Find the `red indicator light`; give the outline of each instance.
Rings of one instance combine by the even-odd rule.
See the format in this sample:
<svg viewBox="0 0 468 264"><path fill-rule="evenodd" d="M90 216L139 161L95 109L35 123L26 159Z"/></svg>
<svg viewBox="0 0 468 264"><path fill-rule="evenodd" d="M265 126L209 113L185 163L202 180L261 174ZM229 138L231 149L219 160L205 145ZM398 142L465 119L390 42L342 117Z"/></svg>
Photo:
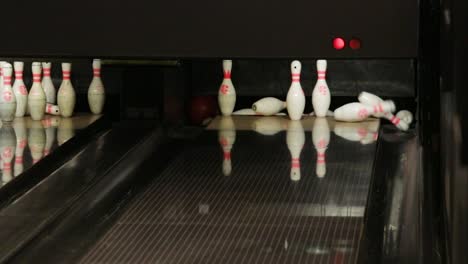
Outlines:
<svg viewBox="0 0 468 264"><path fill-rule="evenodd" d="M351 49L356 50L361 48L361 41L358 39L355 38L351 40L349 44L351 48Z"/></svg>
<svg viewBox="0 0 468 264"><path fill-rule="evenodd" d="M343 38L336 38L334 39L333 40L333 46L336 50L340 50L344 48L345 46L345 42Z"/></svg>

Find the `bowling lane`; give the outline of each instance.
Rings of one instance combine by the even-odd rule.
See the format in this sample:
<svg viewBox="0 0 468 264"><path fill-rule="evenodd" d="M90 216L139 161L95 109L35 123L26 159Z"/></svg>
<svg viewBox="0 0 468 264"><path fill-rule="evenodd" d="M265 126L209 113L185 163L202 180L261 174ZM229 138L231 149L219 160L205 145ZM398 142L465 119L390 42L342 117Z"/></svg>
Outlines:
<svg viewBox="0 0 468 264"><path fill-rule="evenodd" d="M0 191L2 187L37 163L71 138L80 131L84 129L101 117L98 115L82 114L78 113L73 118L62 118L58 116L46 115L43 121L35 121L28 117L15 118L13 122L9 123L0 124L0 146L1 150L0 163L0 174L1 178Z"/></svg>
<svg viewBox="0 0 468 264"><path fill-rule="evenodd" d="M215 119L201 135L189 140L177 155L166 164L162 172L156 172L152 167L142 168L144 174L148 175L153 179L121 209L115 218L81 258L80 263L331 263L354 263L357 257L376 149L379 121L374 119L358 123L342 123L327 119L308 117L300 121L290 121L285 117L270 117L234 116ZM149 163L157 164L163 153L153 153Z"/></svg>

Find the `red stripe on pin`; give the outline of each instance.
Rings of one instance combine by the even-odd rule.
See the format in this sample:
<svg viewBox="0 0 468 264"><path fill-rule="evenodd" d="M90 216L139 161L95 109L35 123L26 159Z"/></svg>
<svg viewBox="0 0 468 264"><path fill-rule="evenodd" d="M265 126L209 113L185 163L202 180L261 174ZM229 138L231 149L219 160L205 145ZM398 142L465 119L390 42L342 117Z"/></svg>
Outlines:
<svg viewBox="0 0 468 264"><path fill-rule="evenodd" d="M397 117L393 116L391 119L391 121L394 125L398 125L400 121L401 120Z"/></svg>
<svg viewBox="0 0 468 264"><path fill-rule="evenodd" d="M224 152L224 159L226 160L230 160L231 158L231 153L229 152Z"/></svg>
<svg viewBox="0 0 468 264"><path fill-rule="evenodd" d="M226 79L230 79L231 77L231 72L229 71L225 71L224 74L224 78Z"/></svg>

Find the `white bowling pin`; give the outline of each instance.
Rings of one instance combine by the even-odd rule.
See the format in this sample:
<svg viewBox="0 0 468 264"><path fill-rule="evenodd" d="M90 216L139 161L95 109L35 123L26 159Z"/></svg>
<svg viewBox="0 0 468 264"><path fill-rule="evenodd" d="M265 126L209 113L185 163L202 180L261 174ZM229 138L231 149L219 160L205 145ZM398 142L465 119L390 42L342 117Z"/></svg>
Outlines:
<svg viewBox="0 0 468 264"><path fill-rule="evenodd" d="M268 116L273 115L278 113L286 108L286 102L285 102L273 97L267 97L259 100L255 102L252 106L252 110L256 112L258 114Z"/></svg>
<svg viewBox="0 0 468 264"><path fill-rule="evenodd" d="M0 114L2 122L10 122L14 119L16 111L16 107L17 105L15 96L11 85L12 79L12 73L13 69L11 64L5 62L3 65L3 87L0 93Z"/></svg>
<svg viewBox="0 0 468 264"><path fill-rule="evenodd" d="M355 102L353 103L346 104L338 108L334 112L334 116L335 120L352 122L365 120L368 117L373 114L389 112L394 112L395 108L393 101L388 100L373 106L367 105L360 103Z"/></svg>
<svg viewBox="0 0 468 264"><path fill-rule="evenodd" d="M268 116L266 117L260 117L255 120L252 124L252 129L258 133L269 136L277 134L277 133L286 129L288 120L284 118L273 116Z"/></svg>
<svg viewBox="0 0 468 264"><path fill-rule="evenodd" d="M14 62L14 66L15 80L13 86L13 91L15 95L16 99L16 103L17 103L15 116L18 117L23 117L26 113L27 110L28 92L24 82L23 79L24 62L16 61Z"/></svg>
<svg viewBox="0 0 468 264"><path fill-rule="evenodd" d="M28 106L30 115L32 119L37 121L42 120L45 114L46 102L46 98L41 82L41 63L37 62L33 62L32 64L33 84L31 88L30 92L28 96Z"/></svg>
<svg viewBox="0 0 468 264"><path fill-rule="evenodd" d="M0 147L1 155L3 166L3 182L5 183L11 180L13 175L12 170L12 161L14 156L16 145L16 138L14 130L10 123L4 123L0 130Z"/></svg>
<svg viewBox="0 0 468 264"><path fill-rule="evenodd" d="M223 115L227 116L231 115L234 109L236 101L236 92L233 84L231 80L232 60L223 60L223 69L224 77L221 85L218 92L218 101L220 109Z"/></svg>
<svg viewBox="0 0 468 264"><path fill-rule="evenodd" d="M94 59L92 64L93 68L93 78L88 90L88 102L90 109L93 114L101 114L105 103L105 91L103 83L101 79L101 59Z"/></svg>
<svg viewBox="0 0 468 264"><path fill-rule="evenodd" d="M231 117L223 116L220 122L218 134L218 139L222 149L223 153L223 160L222 169L224 176L228 176L231 174L232 170L231 155L231 151L236 139L236 132L234 123Z"/></svg>
<svg viewBox="0 0 468 264"><path fill-rule="evenodd" d="M329 108L331 101L331 97L329 88L326 81L327 61L325 60L317 60L317 69L318 79L313 90L312 95L312 103L315 114L318 117L325 117Z"/></svg>
<svg viewBox="0 0 468 264"><path fill-rule="evenodd" d="M76 94L70 79L71 73L71 63L62 63L63 79L58 91L58 95L57 100L60 111L63 117L72 117L76 101Z"/></svg>
<svg viewBox="0 0 468 264"><path fill-rule="evenodd" d="M233 112L232 115L257 115L257 113L255 111L250 108L244 108L246 109L241 109Z"/></svg>
<svg viewBox="0 0 468 264"><path fill-rule="evenodd" d="M382 113L377 113L373 114L373 116L378 117L382 117L388 120L398 128L401 130L405 131L409 128L409 123L404 120L402 121L398 116L394 116L391 112L384 112ZM361 92L358 97L359 102L360 102L367 105L377 105L382 102L385 101L379 97L378 96L371 93L365 92Z"/></svg>
<svg viewBox="0 0 468 264"><path fill-rule="evenodd" d="M3 84L4 86L3 81L4 83L3 78L3 64L7 62L5 61L0 61L0 93L3 88Z"/></svg>
<svg viewBox="0 0 468 264"><path fill-rule="evenodd" d="M51 78L51 71L52 63L50 62L43 62L42 65L43 71L42 86L44 90L44 92L46 96L46 102L50 104L56 104L56 91L55 87Z"/></svg>
<svg viewBox="0 0 468 264"><path fill-rule="evenodd" d="M42 125L41 121L36 121L32 120L31 125L29 132L28 139L29 150L30 149L33 161L33 164L37 163L41 158L42 160L45 145L46 137L44 129Z"/></svg>
<svg viewBox="0 0 468 264"><path fill-rule="evenodd" d="M302 67L300 62L296 60L291 63L292 82L288 92L286 101L287 111L291 120L301 120L305 106L305 98L304 93L302 87L300 83L301 67Z"/></svg>
<svg viewBox="0 0 468 264"><path fill-rule="evenodd" d="M27 143L27 131L25 119L24 117L18 117L14 119L13 124L13 128L16 135L16 144L15 157L14 172L14 176L16 176L22 173L24 169L23 162L23 156Z"/></svg>
<svg viewBox="0 0 468 264"><path fill-rule="evenodd" d="M289 120L286 136L286 143L291 155L291 168L290 177L292 181L299 181L301 177L300 162L300 157L305 141L305 135L303 127L301 122L297 120Z"/></svg>
<svg viewBox="0 0 468 264"><path fill-rule="evenodd" d="M406 110L399 110L401 111L397 112L396 117L400 118L402 120L408 124L408 125L412 123L413 119L413 115L410 111Z"/></svg>
<svg viewBox="0 0 468 264"><path fill-rule="evenodd" d="M317 177L322 178L326 175L326 158L325 153L328 147L330 140L330 130L327 119L322 117L315 118L312 130L312 141L317 153L316 168L316 173Z"/></svg>
<svg viewBox="0 0 468 264"><path fill-rule="evenodd" d="M59 105L55 105L48 103L46 104L45 113L47 113L53 115L60 115L60 110L58 106Z"/></svg>

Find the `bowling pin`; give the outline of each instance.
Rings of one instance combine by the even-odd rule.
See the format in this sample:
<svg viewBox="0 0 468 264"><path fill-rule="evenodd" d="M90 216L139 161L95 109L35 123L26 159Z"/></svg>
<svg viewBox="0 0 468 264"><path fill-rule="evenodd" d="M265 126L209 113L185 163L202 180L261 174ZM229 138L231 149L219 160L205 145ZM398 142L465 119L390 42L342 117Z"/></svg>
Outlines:
<svg viewBox="0 0 468 264"><path fill-rule="evenodd" d="M4 83L3 78L3 64L7 62L5 61L0 61L0 93L3 88Z"/></svg>
<svg viewBox="0 0 468 264"><path fill-rule="evenodd" d="M404 131L408 130L409 124L409 123L403 120L403 123L402 120L398 116L394 116L392 113L388 112L384 113L377 113L373 115L376 117L382 117L388 120L398 128ZM384 100L377 96L371 93L365 92L361 92L358 97L359 102L369 105L377 105L382 102L384 101Z"/></svg>
<svg viewBox="0 0 468 264"><path fill-rule="evenodd" d="M234 109L236 101L236 93L235 89L231 80L232 60L223 60L223 69L224 77L218 93L218 101L220 109L223 115L227 116L231 115Z"/></svg>
<svg viewBox="0 0 468 264"><path fill-rule="evenodd" d="M285 102L273 97L267 97L259 100L255 102L252 106L252 110L256 112L258 114L268 116L273 115L278 113L286 108L286 102Z"/></svg>
<svg viewBox="0 0 468 264"><path fill-rule="evenodd" d="M12 64L4 62L3 65L3 87L1 91L0 102L0 114L2 122L10 122L14 119L16 111L16 107L17 105L15 96L11 85L12 77Z"/></svg>
<svg viewBox="0 0 468 264"><path fill-rule="evenodd" d="M268 136L274 135L286 129L288 120L284 118L273 116L269 116L265 117L260 117L255 120L252 124L252 129L258 133Z"/></svg>
<svg viewBox="0 0 468 264"><path fill-rule="evenodd" d="M24 169L23 162L23 156L25 148L27 144L27 132L25 118L23 117L16 117L13 122L13 128L16 135L16 144L15 157L14 172L14 176L16 176L22 173Z"/></svg>
<svg viewBox="0 0 468 264"><path fill-rule="evenodd" d="M338 108L334 112L334 116L335 120L352 122L364 120L371 115L376 114L388 112L392 112L396 109L393 101L388 100L373 106L367 105L360 103L355 102L353 103L346 104Z"/></svg>
<svg viewBox="0 0 468 264"><path fill-rule="evenodd" d="M37 163L41 158L42 160L45 145L46 137L44 129L42 125L41 121L32 120L31 125L29 132L28 139L29 150L30 149L33 161L33 164Z"/></svg>
<svg viewBox="0 0 468 264"><path fill-rule="evenodd" d="M299 181L301 177L300 164L300 157L305 141L305 135L303 127L301 122L297 120L291 120L288 124L286 136L286 140L287 146L290 152L291 158L291 164L290 179L293 181Z"/></svg>
<svg viewBox="0 0 468 264"><path fill-rule="evenodd" d="M43 89L41 82L41 63L37 62L33 62L32 64L33 84L31 88L30 92L28 96L28 106L31 117L34 121L42 120L45 114L46 102L46 96Z"/></svg>
<svg viewBox="0 0 468 264"><path fill-rule="evenodd" d="M3 180L4 184L11 180L13 175L11 162L12 162L14 156L16 145L16 138L14 130L10 123L3 123L0 132L0 150L3 166Z"/></svg>
<svg viewBox="0 0 468 264"><path fill-rule="evenodd" d="M93 78L88 90L88 102L90 109L93 114L101 114L104 106L105 100L105 92L103 83L101 79L101 59L94 59L92 64L93 68Z"/></svg>
<svg viewBox="0 0 468 264"><path fill-rule="evenodd" d="M13 86L13 91L15 95L17 107L16 105L16 111L15 116L18 117L22 117L26 114L28 97L28 93L27 89L23 80L23 76L24 62L16 61L14 62L14 66L15 80Z"/></svg>
<svg viewBox="0 0 468 264"><path fill-rule="evenodd" d="M398 112L397 111L396 117L400 118L402 120L408 124L408 125L412 123L413 119L413 116L411 112L407 110L402 110Z"/></svg>
<svg viewBox="0 0 468 264"><path fill-rule="evenodd" d="M331 101L331 97L329 89L326 81L327 61L325 60L317 60L317 71L318 79L313 90L312 95L312 103L315 115L318 117L325 117L329 108Z"/></svg>
<svg viewBox="0 0 468 264"><path fill-rule="evenodd" d="M317 153L316 168L316 173L317 177L322 178L326 175L326 158L325 153L328 147L330 140L330 130L327 119L323 117L317 117L314 121L312 131L312 141Z"/></svg>
<svg viewBox="0 0 468 264"><path fill-rule="evenodd" d="M58 106L59 105L55 105L48 103L46 104L45 113L47 113L53 115L60 115L60 110Z"/></svg>
<svg viewBox="0 0 468 264"><path fill-rule="evenodd" d="M227 176L231 175L232 170L231 155L231 151L236 139L236 132L234 123L231 117L227 116L223 116L220 122L218 134L218 139L222 149L223 153L223 159L222 170L224 175Z"/></svg>
<svg viewBox="0 0 468 264"><path fill-rule="evenodd" d="M70 79L71 73L71 63L62 63L63 79L58 91L58 96L57 100L58 104L62 117L72 117L76 101L76 95L72 84Z"/></svg>
<svg viewBox="0 0 468 264"><path fill-rule="evenodd" d="M56 102L56 91L55 87L51 78L51 70L52 64L49 62L42 62L43 73L42 84L41 82L46 98L46 102L50 104L55 104Z"/></svg>
<svg viewBox="0 0 468 264"><path fill-rule="evenodd" d="M244 108L246 109L241 109L233 112L232 115L257 115L257 113L255 111L250 108Z"/></svg>
<svg viewBox="0 0 468 264"><path fill-rule="evenodd" d="M305 106L305 98L304 93L302 87L300 83L301 67L301 63L296 60L291 63L292 82L288 92L286 101L287 111L291 120L301 120L302 116Z"/></svg>

